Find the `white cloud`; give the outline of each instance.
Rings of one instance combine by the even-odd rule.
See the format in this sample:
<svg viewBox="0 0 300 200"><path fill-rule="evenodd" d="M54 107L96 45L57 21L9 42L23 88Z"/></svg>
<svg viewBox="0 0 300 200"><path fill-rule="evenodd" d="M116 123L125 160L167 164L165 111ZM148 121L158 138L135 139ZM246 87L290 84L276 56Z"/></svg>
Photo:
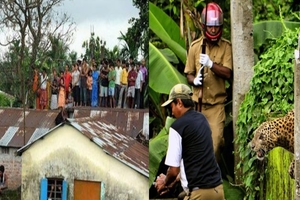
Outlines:
<svg viewBox="0 0 300 200"><path fill-rule="evenodd" d="M62 11L66 12L72 17L76 24L76 32L74 33L73 42L70 46L70 50L73 50L77 52L79 57L85 51L82 47L82 43L90 38L91 32L91 27L95 28L94 29L95 36L99 36L103 41L106 41L106 47L111 50L116 44L121 48L121 43L117 38L121 36L120 30L124 35L127 31L127 28L130 27L127 21L133 17L138 18L139 16L139 10L133 6L132 0L108 0L110 1L102 0L71 0L65 2L63 7L61 7Z"/></svg>
<svg viewBox="0 0 300 200"><path fill-rule="evenodd" d="M77 25L76 32L74 33L73 42L70 46L70 50L74 50L78 53L79 57L83 52L84 54L84 50L82 47L82 43L90 38L91 33L93 28L96 37L98 35L101 40L106 41L106 48L111 49L116 45L120 47L120 42L117 38L121 36L120 32L125 33L126 33L127 29L129 26L126 22L118 21L114 21L113 23L110 21L106 21L100 20L98 21L94 20L90 20L88 21L84 21L81 23Z"/></svg>

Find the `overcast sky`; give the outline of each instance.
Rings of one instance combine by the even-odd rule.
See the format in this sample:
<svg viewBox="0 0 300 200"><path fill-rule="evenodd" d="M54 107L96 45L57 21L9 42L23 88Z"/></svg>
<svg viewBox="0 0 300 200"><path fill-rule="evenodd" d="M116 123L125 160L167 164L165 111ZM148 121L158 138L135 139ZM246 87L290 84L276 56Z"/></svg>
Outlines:
<svg viewBox="0 0 300 200"><path fill-rule="evenodd" d="M93 27L96 36L99 36L102 40L106 41L107 48L112 49L116 45L121 47L121 43L117 38L121 36L120 31L125 34L127 32L127 28L130 27L128 20L133 17L138 18L139 16L139 10L133 6L132 0L65 0L63 6L59 8L66 12L71 16L76 24L76 32L74 33L73 42L70 47L70 50L74 50L78 52L78 56L85 51L81 48L83 41L90 39L91 27Z"/></svg>
<svg viewBox="0 0 300 200"><path fill-rule="evenodd" d="M73 41L69 49L77 52L79 57L85 51L82 47L82 43L90 38L91 32L91 27L93 27L94 32L96 36L99 36L101 40L106 41L106 47L111 50L117 44L120 48L122 43L117 38L121 36L120 31L125 34L130 26L127 21L133 17L138 19L139 15L139 10L133 5L132 0L64 0L63 4L59 7L54 8L64 13L68 14L72 19L75 23L76 29L73 35ZM0 47L0 55L7 51L7 47ZM5 33L0 33L0 38L3 43L5 38L3 35Z"/></svg>

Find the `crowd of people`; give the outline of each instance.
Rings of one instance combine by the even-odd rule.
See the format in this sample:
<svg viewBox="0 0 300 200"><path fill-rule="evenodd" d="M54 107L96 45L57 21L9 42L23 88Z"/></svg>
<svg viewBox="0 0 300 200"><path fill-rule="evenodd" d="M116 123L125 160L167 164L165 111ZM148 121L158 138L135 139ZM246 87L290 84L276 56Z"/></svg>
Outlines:
<svg viewBox="0 0 300 200"><path fill-rule="evenodd" d="M115 61L108 59L101 60L99 64L93 59L88 63L86 59L78 60L70 67L67 63L65 66L65 70L63 70L58 73L56 68L52 68L52 72L48 77L46 68L43 68L40 73L37 69L34 70L33 87L33 91L36 97L35 106L36 109L47 109L70 108L84 106L99 107L122 108L127 108L144 109L144 92L146 88L146 82L148 78L148 71L146 67L145 59L143 59L139 62L134 62L131 56L128 61L118 59Z"/></svg>

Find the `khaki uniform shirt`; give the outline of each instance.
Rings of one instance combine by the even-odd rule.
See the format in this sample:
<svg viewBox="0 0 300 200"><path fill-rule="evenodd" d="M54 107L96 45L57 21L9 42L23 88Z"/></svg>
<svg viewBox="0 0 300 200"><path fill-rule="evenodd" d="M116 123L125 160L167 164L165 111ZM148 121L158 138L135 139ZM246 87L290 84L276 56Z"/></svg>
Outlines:
<svg viewBox="0 0 300 200"><path fill-rule="evenodd" d="M225 79L218 76L212 71L208 67L204 67L203 92L202 103L212 105L223 103L225 102L227 97L225 85ZM232 52L231 43L225 39L221 38L216 45L212 46L207 43L206 46L206 54L208 54L211 60L215 63L223 66L232 70ZM199 62L200 54L202 51L202 46L203 36L193 42L189 50L185 68L183 73L197 75L201 66ZM200 87L193 87L193 94L192 99L197 102L198 102Z"/></svg>

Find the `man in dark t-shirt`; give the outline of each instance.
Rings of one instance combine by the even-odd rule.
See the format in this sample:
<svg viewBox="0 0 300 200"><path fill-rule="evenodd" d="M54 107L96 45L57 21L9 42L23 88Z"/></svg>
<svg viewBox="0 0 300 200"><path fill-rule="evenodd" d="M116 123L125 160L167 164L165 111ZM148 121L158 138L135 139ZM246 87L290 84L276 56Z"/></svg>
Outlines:
<svg viewBox="0 0 300 200"><path fill-rule="evenodd" d="M207 120L203 114L194 110L193 108L194 104L192 98L192 93L190 88L184 84L177 84L170 90L169 99L161 106L171 106L172 114L177 119L171 126L169 130L169 137L167 154L165 162L169 167L166 175L162 174L158 177L155 184L157 191L161 194L165 194L173 183L180 172L181 184L186 191L188 196L184 199L195 200L200 199L200 195L202 200L224 200L224 194L221 176L221 172L215 158L212 139L210 126Z"/></svg>
<svg viewBox="0 0 300 200"><path fill-rule="evenodd" d="M108 61L105 60L103 63L103 66L100 72L101 83L100 86L100 106L107 107L108 88L109 81L108 80L108 76L109 70L108 65Z"/></svg>

